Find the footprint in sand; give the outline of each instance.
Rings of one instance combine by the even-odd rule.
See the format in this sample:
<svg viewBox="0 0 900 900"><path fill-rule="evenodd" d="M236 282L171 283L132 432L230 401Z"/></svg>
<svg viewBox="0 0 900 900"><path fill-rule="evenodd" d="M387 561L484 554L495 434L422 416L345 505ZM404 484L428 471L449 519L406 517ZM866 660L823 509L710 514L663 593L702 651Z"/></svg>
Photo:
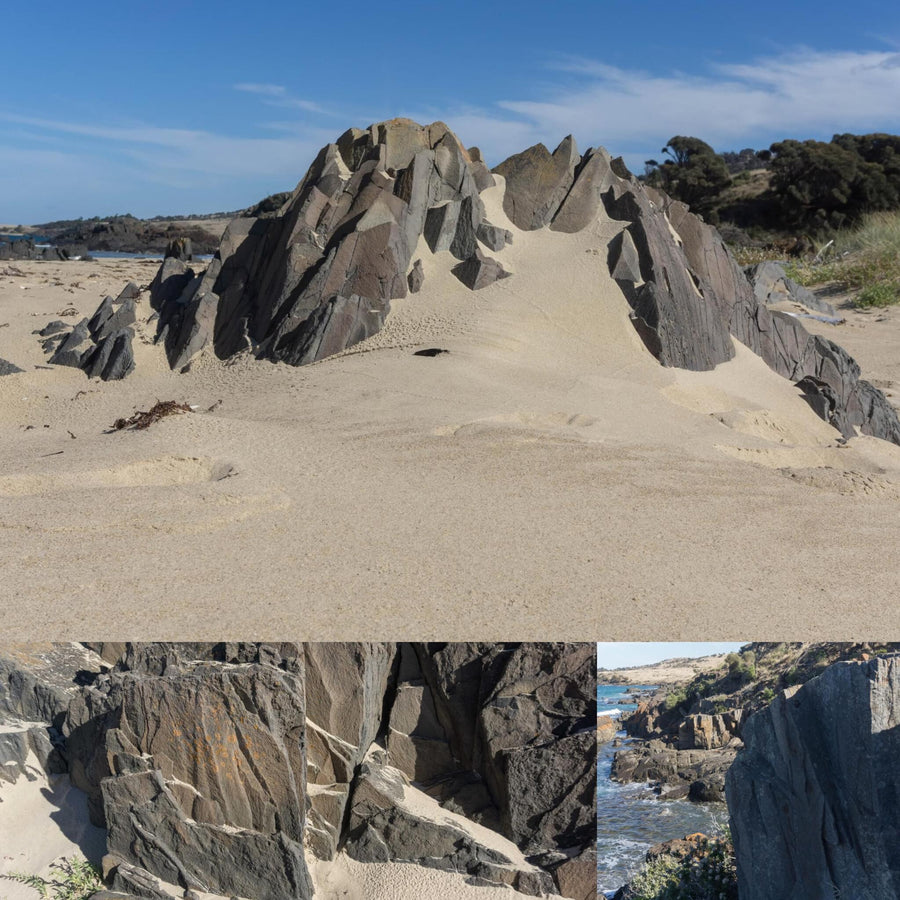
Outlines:
<svg viewBox="0 0 900 900"><path fill-rule="evenodd" d="M434 430L436 436L457 436L509 429L526 430L544 432L577 434L579 430L587 429L597 424L597 418L581 413L557 412L546 413L519 412L503 414L457 425L442 426Z"/></svg>
<svg viewBox="0 0 900 900"><path fill-rule="evenodd" d="M67 491L91 490L101 488L160 487L217 481L237 474L233 464L218 460L200 457L164 456L151 459L137 461L110 468L57 474L23 474L0 477L0 496L22 496Z"/></svg>

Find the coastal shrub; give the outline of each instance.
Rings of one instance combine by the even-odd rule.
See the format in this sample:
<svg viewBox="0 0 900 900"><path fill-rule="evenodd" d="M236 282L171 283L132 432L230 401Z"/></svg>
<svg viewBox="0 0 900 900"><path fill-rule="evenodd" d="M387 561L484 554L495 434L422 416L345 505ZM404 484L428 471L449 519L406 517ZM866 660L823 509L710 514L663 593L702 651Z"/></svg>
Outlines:
<svg viewBox="0 0 900 900"><path fill-rule="evenodd" d="M763 702L767 705L773 701L775 697L775 692L771 686L768 686L762 691L760 696Z"/></svg>
<svg viewBox="0 0 900 900"><path fill-rule="evenodd" d="M674 136L661 151L671 157L660 164L657 160L646 160L645 165L646 181L653 186L660 188L674 198L687 204L696 212L709 215L714 201L731 180L725 160L714 151L712 147L699 138L687 136Z"/></svg>
<svg viewBox="0 0 900 900"><path fill-rule="evenodd" d="M627 895L630 900L655 900L669 896L669 891L678 887L681 864L674 856L660 856L646 864L630 883Z"/></svg>
<svg viewBox="0 0 900 900"><path fill-rule="evenodd" d="M837 232L833 244L818 262L792 262L785 265L786 275L806 287L828 284L834 284L855 295L852 302L860 308L877 308L900 302L900 212L879 212L864 216L858 227Z"/></svg>
<svg viewBox="0 0 900 900"><path fill-rule="evenodd" d="M900 302L900 284L883 283L868 286L861 291L854 300L854 304L859 308L885 307Z"/></svg>
<svg viewBox="0 0 900 900"><path fill-rule="evenodd" d="M52 875L46 879L40 876L21 873L11 873L1 876L30 886L45 900L86 900L95 893L104 889L99 870L85 859L77 857L62 859L50 865Z"/></svg>
<svg viewBox="0 0 900 900"><path fill-rule="evenodd" d="M664 707L668 711L678 708L686 702L687 698L687 689L684 687L679 687L669 692L665 698Z"/></svg>
<svg viewBox="0 0 900 900"><path fill-rule="evenodd" d="M730 653L726 656L725 661L730 675L740 678L741 681L748 682L755 680L757 674L756 663L756 656L753 650L746 650L739 654L734 652Z"/></svg>
<svg viewBox="0 0 900 900"><path fill-rule="evenodd" d="M648 862L641 871L630 883L625 893L627 900L737 900L737 880L732 846L727 840L709 839L699 854L691 854L680 859L672 855L660 856Z"/></svg>

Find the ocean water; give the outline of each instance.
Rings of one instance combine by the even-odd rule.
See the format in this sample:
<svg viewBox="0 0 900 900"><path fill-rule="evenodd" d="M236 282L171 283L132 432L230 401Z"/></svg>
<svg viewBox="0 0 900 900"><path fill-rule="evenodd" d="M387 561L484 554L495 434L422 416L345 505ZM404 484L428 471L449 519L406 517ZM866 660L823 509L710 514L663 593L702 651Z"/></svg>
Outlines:
<svg viewBox="0 0 900 900"><path fill-rule="evenodd" d="M600 746L598 757L598 777L597 800L598 820L597 837L598 859L597 885L599 895L609 897L639 871L649 848L655 844L698 831L710 834L719 834L727 823L727 812L724 804L696 804L685 801L660 801L651 794L644 784L619 785L609 779L615 749L610 742ZM654 689L649 685L598 685L598 714L611 714L628 712L637 706L634 696L628 693L629 688Z"/></svg>

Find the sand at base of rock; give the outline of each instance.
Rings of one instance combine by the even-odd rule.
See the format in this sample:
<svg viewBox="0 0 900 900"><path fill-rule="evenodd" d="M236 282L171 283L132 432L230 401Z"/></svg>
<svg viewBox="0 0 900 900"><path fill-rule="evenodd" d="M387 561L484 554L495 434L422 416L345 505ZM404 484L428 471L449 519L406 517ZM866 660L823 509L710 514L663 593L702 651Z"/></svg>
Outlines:
<svg viewBox="0 0 900 900"><path fill-rule="evenodd" d="M484 194L489 221L514 232L513 244L494 254L513 276L473 293L452 276L453 257L418 246L426 278L421 292L395 302L382 332L338 356L300 369L241 356L226 363L208 354L183 375L169 371L162 348L155 346L146 292L138 303L135 373L124 381L103 383L71 368L49 369L34 331L57 317L74 323L130 280L147 286L157 266L133 260L59 263L25 262L0 271L0 353L26 372L0 378L0 597L6 604L0 636L69 638L76 633L218 639L225 633L280 639L301 629L303 639L356 639L363 621L368 639L499 639L520 638L676 639L697 637L733 640L736 621L744 634L815 637L852 636L862 621L884 633L900 625L894 597L900 562L884 549L900 543L894 486L900 481L900 448L867 437L841 443L839 434L815 415L796 388L739 345L734 359L705 374L663 369L644 348L628 318L628 304L606 269L607 244L621 224L602 219L580 233L520 232L502 214L502 181ZM144 431L111 431L112 423L161 399L188 403L195 411L162 419ZM849 472L836 491L833 478L806 477L808 470ZM428 347L450 351L430 358L413 354ZM854 349L866 374L865 341Z"/></svg>

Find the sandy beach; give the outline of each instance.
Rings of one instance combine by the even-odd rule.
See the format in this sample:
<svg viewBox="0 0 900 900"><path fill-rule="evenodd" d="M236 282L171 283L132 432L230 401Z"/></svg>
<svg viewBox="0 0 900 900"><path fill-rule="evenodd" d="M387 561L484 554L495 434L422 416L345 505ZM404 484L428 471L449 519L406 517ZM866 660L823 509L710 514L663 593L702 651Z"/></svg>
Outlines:
<svg viewBox="0 0 900 900"><path fill-rule="evenodd" d="M138 324L135 372L121 383L90 380L77 369L48 368L35 331L57 317L75 323L130 280L147 286L158 264L133 260L0 264L0 355L26 371L0 378L0 597L9 605L0 628L0 638L70 638L77 633L164 638L243 636L324 640L356 637L363 621L369 638L521 639L555 638L656 639L704 638L857 636L863 631L889 635L900 623L894 599L900 566L890 551L900 539L900 448L866 436L845 442L806 405L798 390L739 344L735 359L705 374L662 368L644 347L628 319L628 304L606 269L606 245L619 226L603 219L578 234L518 231L502 214L502 184L483 194L490 220L514 232L514 243L496 255L512 276L473 294L451 275L452 256L419 247L426 277L422 292L396 302L382 332L340 355L300 369L241 356L228 364L207 355L183 375L169 370L151 324ZM855 354L864 372L889 391L897 378L900 314L851 314L842 327L815 326ZM111 423L159 400L178 400L195 408L142 431L111 431ZM449 350L432 358L413 355L423 347ZM137 306L143 322L151 315L145 293Z"/></svg>
<svg viewBox="0 0 900 900"><path fill-rule="evenodd" d="M598 672L598 684L620 684L665 685L689 682L701 673L717 670L723 667L726 654L717 654L698 658L672 658L654 664L613 669L603 669Z"/></svg>

